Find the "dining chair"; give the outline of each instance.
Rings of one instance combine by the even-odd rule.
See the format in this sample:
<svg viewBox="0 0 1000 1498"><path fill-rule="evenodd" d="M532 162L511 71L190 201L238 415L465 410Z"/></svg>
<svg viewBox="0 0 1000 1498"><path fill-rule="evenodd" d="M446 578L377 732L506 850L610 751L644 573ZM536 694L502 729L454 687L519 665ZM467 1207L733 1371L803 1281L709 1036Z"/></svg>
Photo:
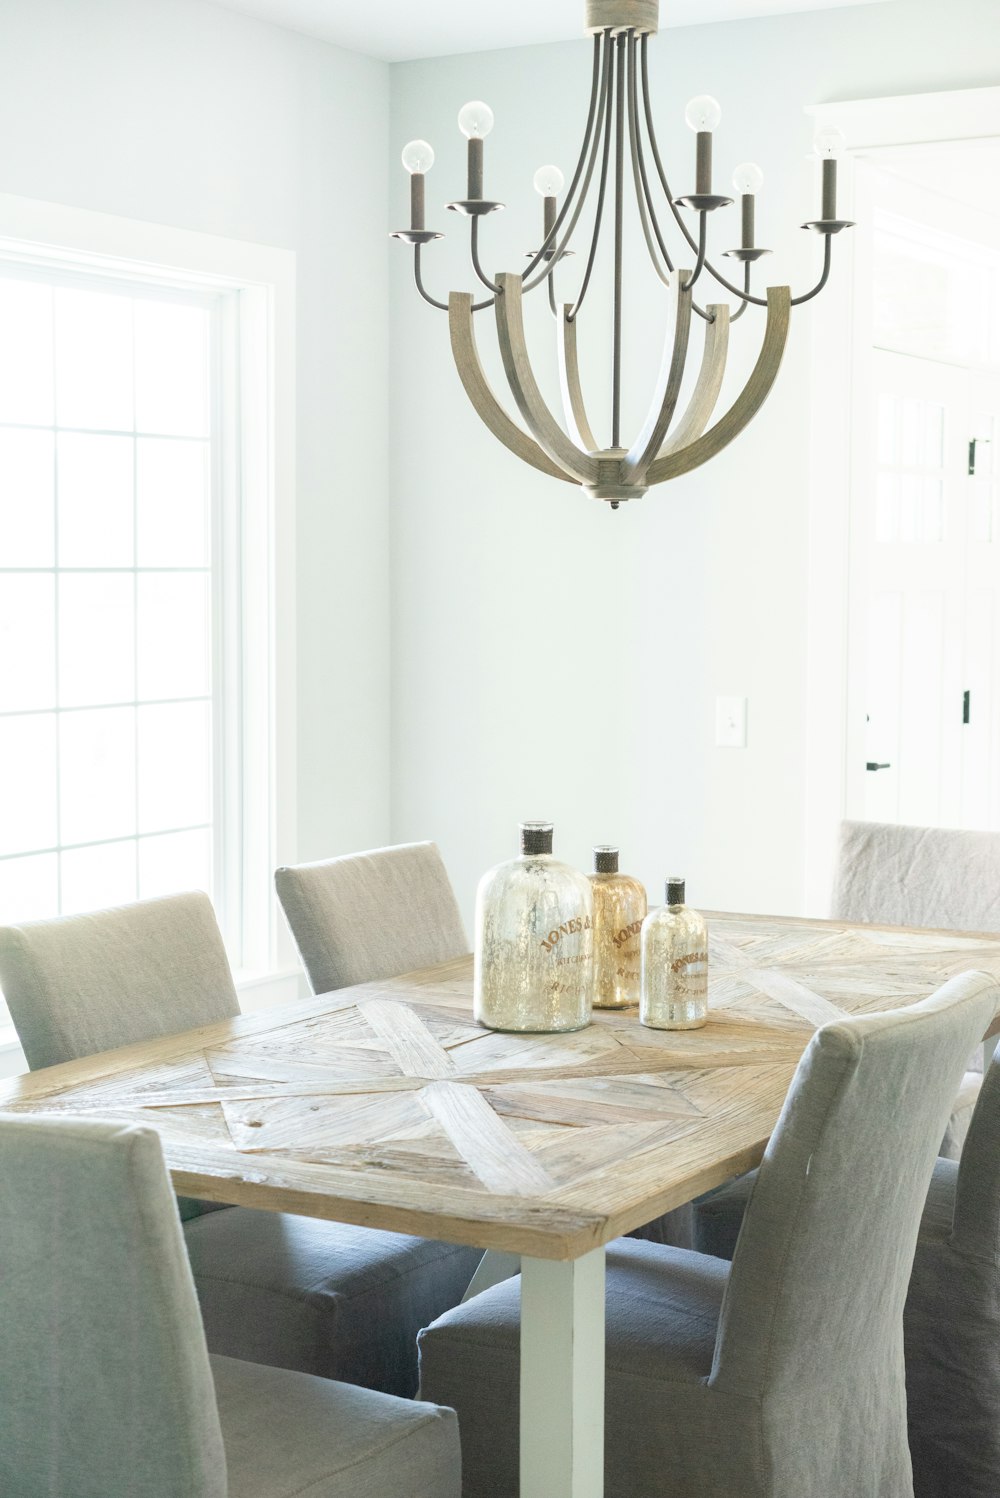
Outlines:
<svg viewBox="0 0 1000 1498"><path fill-rule="evenodd" d="M275 875L276 890L314 993L318 993L398 975L441 963L471 951L448 874L437 846L429 841L377 849L314 863L279 868Z"/></svg>
<svg viewBox="0 0 1000 1498"><path fill-rule="evenodd" d="M633 1240L617 1240L608 1253L605 1498L912 1498L904 1380L903 1309L920 1216L944 1121L968 1052L990 1023L1000 998L995 979L966 973L912 1008L843 1019L816 1032L801 1060L763 1160L733 1263ZM518 1449L519 1287L516 1279L495 1286L447 1313L420 1335L421 1397L456 1408L463 1440L463 1498L495 1498L517 1492Z"/></svg>
<svg viewBox="0 0 1000 1498"><path fill-rule="evenodd" d="M398 1234L300 1216L239 1207L208 1211L212 1205L181 1198L178 1203L209 1345L213 1352L341 1380L409 1397L417 1382L416 1335L421 1327L462 1298L482 1255L475 1250ZM0 929L0 983L31 1069L233 1018L240 1009L222 939L208 896L191 892L94 913Z"/></svg>
<svg viewBox="0 0 1000 1498"><path fill-rule="evenodd" d="M158 1138L146 1128L73 1118L8 1118L0 1123L0 1489L9 1498L288 1498L461 1498L459 1443L454 1412L303 1374L208 1354L190 1270Z"/></svg>

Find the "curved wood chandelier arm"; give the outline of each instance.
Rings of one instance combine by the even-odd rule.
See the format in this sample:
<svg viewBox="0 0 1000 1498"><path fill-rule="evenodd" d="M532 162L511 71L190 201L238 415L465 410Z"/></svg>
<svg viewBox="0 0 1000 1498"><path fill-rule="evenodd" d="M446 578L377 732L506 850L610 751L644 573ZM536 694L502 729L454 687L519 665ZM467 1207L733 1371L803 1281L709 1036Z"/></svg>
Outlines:
<svg viewBox="0 0 1000 1498"><path fill-rule="evenodd" d="M557 339L560 381L565 421L570 435L580 447L590 452L596 451L599 446L591 428L585 407L579 370L577 342L577 322L568 316L572 304L564 304L561 313L561 336Z"/></svg>
<svg viewBox="0 0 1000 1498"><path fill-rule="evenodd" d="M448 307L451 344L457 370L467 395L486 426L516 456L548 475L574 483L575 477L550 459L535 442L512 421L495 396L483 369L476 344L473 317L473 299L469 293L451 292Z"/></svg>
<svg viewBox="0 0 1000 1498"><path fill-rule="evenodd" d="M674 326L668 330L655 394L643 426L621 464L621 481L626 484L643 483L649 465L659 452L675 410L686 363L692 308L692 277L688 270L678 270L674 278L675 311Z"/></svg>
<svg viewBox="0 0 1000 1498"><path fill-rule="evenodd" d="M701 436L683 448L659 457L651 464L646 476L646 485L653 485L676 477L693 469L712 458L733 440L747 425L760 408L770 392L778 373L786 342L790 323L791 292L787 286L769 288L767 294L768 313L762 348L746 386L727 413Z"/></svg>
<svg viewBox="0 0 1000 1498"><path fill-rule="evenodd" d="M659 456L664 457L680 449L701 436L713 412L720 392L726 364L729 339L730 316L728 304L710 304L707 309L713 320L706 325L702 363L691 398L683 416L660 450Z"/></svg>
<svg viewBox="0 0 1000 1498"><path fill-rule="evenodd" d="M598 480L598 461L574 443L557 423L540 392L531 365L524 332L521 276L506 271L497 277L500 292L496 301L496 315L500 350L512 394L530 432L545 453L581 483L593 483Z"/></svg>

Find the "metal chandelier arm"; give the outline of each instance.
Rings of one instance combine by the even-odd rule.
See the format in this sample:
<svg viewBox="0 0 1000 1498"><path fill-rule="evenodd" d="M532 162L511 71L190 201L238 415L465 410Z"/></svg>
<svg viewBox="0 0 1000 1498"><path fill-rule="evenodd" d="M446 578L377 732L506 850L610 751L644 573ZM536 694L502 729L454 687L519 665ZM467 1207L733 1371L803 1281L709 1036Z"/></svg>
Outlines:
<svg viewBox="0 0 1000 1498"><path fill-rule="evenodd" d="M776 379L786 343L790 324L791 295L788 286L768 288L768 314L761 351L745 387L730 409L700 437L683 448L660 456L651 464L646 476L647 485L652 485L674 478L699 466L713 457L726 446L746 427L765 401Z"/></svg>
<svg viewBox="0 0 1000 1498"><path fill-rule="evenodd" d="M496 301L496 316L500 350L512 394L530 432L547 455L574 476L579 483L596 483L598 476L597 460L574 443L556 422L542 396L532 369L524 332L521 278L511 273L502 273L499 278L501 292Z"/></svg>
<svg viewBox="0 0 1000 1498"><path fill-rule="evenodd" d="M462 292L451 292L448 307L451 344L456 366L465 391L479 415L494 436L519 458L547 475L575 483L577 478L556 463L525 433L512 421L497 399L488 381L479 356L475 337L471 294Z"/></svg>
<svg viewBox="0 0 1000 1498"><path fill-rule="evenodd" d="M689 272L677 273L675 289L676 311L673 326L667 330L657 390L642 428L621 463L621 483L642 485L650 464L659 452L677 404L686 362L692 307Z"/></svg>

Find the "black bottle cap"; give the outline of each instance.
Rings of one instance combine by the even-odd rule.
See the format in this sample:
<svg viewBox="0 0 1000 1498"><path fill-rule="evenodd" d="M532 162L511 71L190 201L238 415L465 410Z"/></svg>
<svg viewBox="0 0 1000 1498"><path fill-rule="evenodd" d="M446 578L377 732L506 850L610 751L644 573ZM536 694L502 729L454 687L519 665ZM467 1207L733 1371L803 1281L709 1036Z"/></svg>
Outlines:
<svg viewBox="0 0 1000 1498"><path fill-rule="evenodd" d="M666 902L668 906L683 905L685 901L685 879L674 876L670 876L666 882Z"/></svg>
<svg viewBox="0 0 1000 1498"><path fill-rule="evenodd" d="M619 869L619 848L609 845L598 845L593 848L594 860L594 872L599 873L617 873Z"/></svg>
<svg viewBox="0 0 1000 1498"><path fill-rule="evenodd" d="M520 823L520 838L522 855L551 855L553 839L553 824L549 822L533 821Z"/></svg>

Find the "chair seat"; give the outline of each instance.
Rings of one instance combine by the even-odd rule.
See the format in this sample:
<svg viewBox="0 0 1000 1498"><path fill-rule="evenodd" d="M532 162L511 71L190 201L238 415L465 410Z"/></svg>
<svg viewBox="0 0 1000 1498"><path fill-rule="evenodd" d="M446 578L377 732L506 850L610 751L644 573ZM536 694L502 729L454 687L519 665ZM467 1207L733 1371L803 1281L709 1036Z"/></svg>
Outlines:
<svg viewBox="0 0 1000 1498"><path fill-rule="evenodd" d="M308 1498L461 1498L461 1470L457 1424L453 1412L382 1395L329 1380L213 1355L210 1359L226 1456L229 1498L287 1498L308 1494Z"/></svg>
<svg viewBox="0 0 1000 1498"><path fill-rule="evenodd" d="M697 1252L725 1259L732 1259L743 1218L757 1173L751 1171L698 1200L694 1205L693 1247ZM940 1151L939 1166L944 1158L954 1164L959 1158L983 1080L981 1072L966 1072ZM939 1197L941 1188L932 1184L929 1206L936 1190ZM951 1179L946 1171L940 1180ZM936 1167L934 1181L939 1181ZM927 1223L927 1207L923 1216ZM952 1184L952 1205L954 1188Z"/></svg>
<svg viewBox="0 0 1000 1498"><path fill-rule="evenodd" d="M460 1301L481 1258L481 1251L424 1239L299 1216L234 1207L184 1222L184 1233L210 1352L346 1382L406 1398L414 1394L417 1383L416 1339L418 1331Z"/></svg>
<svg viewBox="0 0 1000 1498"><path fill-rule="evenodd" d="M606 1498L717 1498L738 1498L757 1489L743 1486L724 1452L716 1485L705 1467L706 1432L714 1432L709 1444L723 1446L726 1418L734 1402L707 1389L729 1265L691 1252L635 1239L618 1239L607 1253L606 1432ZM511 1498L518 1490L519 1277L513 1277L450 1311L420 1334L421 1397L457 1410L462 1440L464 1498Z"/></svg>

